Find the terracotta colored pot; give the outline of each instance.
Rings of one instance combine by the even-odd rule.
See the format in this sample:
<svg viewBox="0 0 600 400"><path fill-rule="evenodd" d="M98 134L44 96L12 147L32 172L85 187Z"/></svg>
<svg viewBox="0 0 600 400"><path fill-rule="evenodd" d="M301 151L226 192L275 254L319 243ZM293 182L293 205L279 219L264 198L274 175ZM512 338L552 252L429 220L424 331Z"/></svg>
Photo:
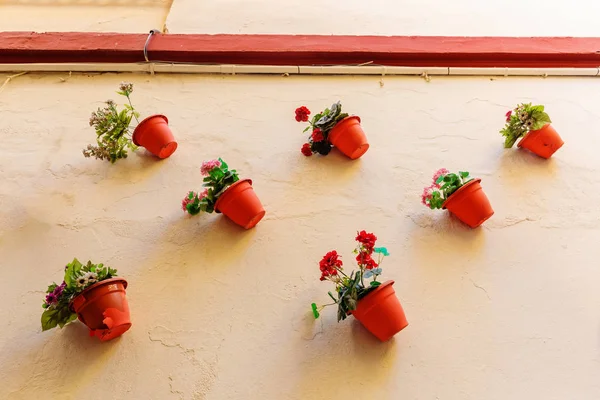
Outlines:
<svg viewBox="0 0 600 400"><path fill-rule="evenodd" d="M333 129L329 133L328 137L329 141L345 155L352 159L356 159L362 156L369 148L366 136L360 124L360 117L356 116L350 116L343 119L335 125Z"/></svg>
<svg viewBox="0 0 600 400"><path fill-rule="evenodd" d="M166 116L162 115L154 115L148 117L141 121L133 132L132 139L135 145L144 147L153 154L162 159L167 158L174 153L178 146L175 140L171 130L168 125L168 120Z"/></svg>
<svg viewBox="0 0 600 400"><path fill-rule="evenodd" d="M362 325L381 341L386 341L405 328L408 324L404 311L396 295L393 287L394 281L390 280L383 283L370 293L358 302L356 310L350 313L363 324Z"/></svg>
<svg viewBox="0 0 600 400"><path fill-rule="evenodd" d="M236 182L227 189L219 198L215 204L215 211L221 212L237 224L247 229L254 227L265 215L265 211L260 201L252 187L252 181L249 179L243 179Z"/></svg>
<svg viewBox="0 0 600 400"><path fill-rule="evenodd" d="M472 228L475 228L479 226L494 214L492 207L480 184L481 179L474 179L465 184L452 194L443 204L443 209L447 209Z"/></svg>
<svg viewBox="0 0 600 400"><path fill-rule="evenodd" d="M518 147L522 147L532 152L541 157L548 159L559 149L564 145L564 142L554 128L549 123L540 129L528 132L518 143Z"/></svg>
<svg viewBox="0 0 600 400"><path fill-rule="evenodd" d="M90 336L96 336L102 341L107 341L115 338L121 335L130 329L131 325L129 308L125 290L127 286L127 280L120 278L111 278L92 285L72 300L71 306L77 315L78 319L90 329Z"/></svg>

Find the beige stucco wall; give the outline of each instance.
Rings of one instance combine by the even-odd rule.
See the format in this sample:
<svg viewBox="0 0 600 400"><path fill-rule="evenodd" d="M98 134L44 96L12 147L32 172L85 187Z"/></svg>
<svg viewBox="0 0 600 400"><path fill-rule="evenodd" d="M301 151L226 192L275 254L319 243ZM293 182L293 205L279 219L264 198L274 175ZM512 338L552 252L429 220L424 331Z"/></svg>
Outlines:
<svg viewBox="0 0 600 400"><path fill-rule="evenodd" d="M452 1L432 0L348 0L341 2L337 0L312 0L277 2L270 0L175 0L166 24L172 33L237 33L366 35L440 35L463 36L600 36L600 26L597 22L597 16L600 12L600 3L595 0L579 0L575 3L567 0L556 0L541 2L517 0L490 1L478 0L456 0Z"/></svg>
<svg viewBox="0 0 600 400"><path fill-rule="evenodd" d="M71 31L94 32L110 32L137 33L148 32L152 29L162 29L169 11L172 0L0 0L0 31L6 31L67 32Z"/></svg>
<svg viewBox="0 0 600 400"><path fill-rule="evenodd" d="M347 0L343 2L332 0L312 0L277 2L270 0L0 0L0 31L73 31L138 33L163 28L164 22L171 33L236 33L371 35L440 35L471 36L600 36L600 26L597 22L597 16L600 12L600 3L594 0L578 0L575 4L566 0L557 0L542 2L511 0L498 1L464 0L445 1L437 0Z"/></svg>
<svg viewBox="0 0 600 400"><path fill-rule="evenodd" d="M30 75L15 78L0 94L0 279L3 293L0 311L0 399L320 399L442 399L447 400L566 399L591 400L600 398L599 237L600 199L599 116L600 81L595 79L434 78L428 83L420 78L380 77L267 77L100 75ZM411 325L388 343L379 343L354 320L336 324L334 309L315 322L309 314L310 302L327 302L328 284L319 281L318 260L326 251L337 248L350 266L354 234L359 228L375 232L392 255L384 263L385 278L392 279ZM60 279L63 266L74 257L108 263L128 279L133 328L122 337L106 344L90 338L81 323L41 334L39 323L43 291L49 282ZM84 158L80 150L95 137L87 123L90 112L107 98L115 98L114 89L122 79L135 82L134 101L142 113L166 113L180 146L172 157L160 162L141 151L115 165ZM200 161L221 156L244 177L250 177L268 213L255 230L243 231L220 215L184 216L179 202L187 190L200 187ZM301 104L316 110L340 98L348 112L360 114L372 147L362 159L352 162L336 153L324 158L305 158L298 152L304 137L292 111ZM438 167L467 170L479 177L497 213L480 229L470 230L444 212L433 212L420 205L419 193ZM548 162L518 150L503 150L499 133L506 110L520 100L544 103L567 144Z"/></svg>

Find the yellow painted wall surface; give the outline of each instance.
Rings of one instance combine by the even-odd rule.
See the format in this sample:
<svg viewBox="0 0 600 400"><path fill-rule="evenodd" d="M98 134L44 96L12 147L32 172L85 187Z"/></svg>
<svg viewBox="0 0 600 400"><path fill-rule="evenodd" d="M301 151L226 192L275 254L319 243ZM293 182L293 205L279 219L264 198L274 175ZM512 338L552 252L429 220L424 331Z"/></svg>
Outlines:
<svg viewBox="0 0 600 400"><path fill-rule="evenodd" d="M98 75L30 74L13 79L0 94L0 280L2 284L0 347L0 399L348 399L596 399L600 397L599 239L600 197L599 119L600 81L594 79L436 78L427 83L420 78L380 77L295 77ZM326 303L329 284L319 281L318 261L325 252L336 248L350 267L354 234L359 228L375 232L392 255L384 262L384 278L392 279L411 325L388 343L379 343L353 319L337 324L331 308L316 323L310 315L310 302ZM89 337L82 323L42 333L39 324L44 289L73 257L108 263L128 279L133 328L122 337L105 344ZM158 161L141 150L115 165L82 157L81 149L95 138L88 124L89 113L113 94L122 79L135 83L134 102L143 114L166 113L180 146L170 159ZM185 216L179 204L187 190L200 188L200 162L220 156L250 179L268 213L255 230L243 231L220 215ZM354 163L335 152L326 157L304 158L300 153L303 125L294 120L294 108L303 104L315 111L341 99L346 111L360 115L372 149ZM420 194L435 169L466 169L479 178L497 213L480 229L470 230L443 211L433 212L420 205ZM498 130L503 126L505 112L519 101L543 102L566 144L548 161L519 150L504 150Z"/></svg>

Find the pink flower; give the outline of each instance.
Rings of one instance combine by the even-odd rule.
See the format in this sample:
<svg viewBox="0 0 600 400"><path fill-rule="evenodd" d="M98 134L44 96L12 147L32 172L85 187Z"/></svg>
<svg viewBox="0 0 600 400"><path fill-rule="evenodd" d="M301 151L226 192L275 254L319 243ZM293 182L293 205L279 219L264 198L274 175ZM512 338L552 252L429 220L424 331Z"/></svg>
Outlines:
<svg viewBox="0 0 600 400"><path fill-rule="evenodd" d="M506 115L506 122L509 122L511 118L512 114L512 110L511 110L507 112Z"/></svg>
<svg viewBox="0 0 600 400"><path fill-rule="evenodd" d="M441 186L437 184L437 182L440 177L445 175L449 173L448 169L442 168L435 172L435 173L433 176L433 186L438 187L440 187Z"/></svg>
<svg viewBox="0 0 600 400"><path fill-rule="evenodd" d="M201 168L201 174L204 176L208 176L210 172L211 171L216 168L218 168L221 166L221 162L218 160L211 160L209 161L203 162Z"/></svg>
<svg viewBox="0 0 600 400"><path fill-rule="evenodd" d="M428 206L427 201L431 198L433 191L436 187L437 186L434 185L424 188L422 195L422 203L423 205Z"/></svg>
<svg viewBox="0 0 600 400"><path fill-rule="evenodd" d="M191 191L188 194L182 201L182 209L185 213L187 210L187 205L194 202L196 198L198 195L197 193Z"/></svg>
<svg viewBox="0 0 600 400"><path fill-rule="evenodd" d="M197 195L199 199L200 200L201 200L207 196L208 194L208 189L204 189L202 192Z"/></svg>

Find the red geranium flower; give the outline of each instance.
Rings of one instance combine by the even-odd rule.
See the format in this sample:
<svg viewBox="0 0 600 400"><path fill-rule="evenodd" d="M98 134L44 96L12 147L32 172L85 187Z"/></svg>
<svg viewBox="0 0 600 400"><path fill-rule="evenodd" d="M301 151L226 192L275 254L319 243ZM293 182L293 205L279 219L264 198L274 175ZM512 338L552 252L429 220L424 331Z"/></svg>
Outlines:
<svg viewBox="0 0 600 400"><path fill-rule="evenodd" d="M302 154L307 157L312 155L313 153L311 149L311 145L309 143L305 143L302 147L301 150Z"/></svg>
<svg viewBox="0 0 600 400"><path fill-rule="evenodd" d="M313 142L320 142L324 140L324 136L321 130L322 129L317 128L313 130L312 134L312 138Z"/></svg>
<svg viewBox="0 0 600 400"><path fill-rule="evenodd" d="M301 106L295 110L295 117L296 121L300 122L304 122L308 121L308 116L310 115L310 111L307 107L303 106Z"/></svg>
<svg viewBox="0 0 600 400"><path fill-rule="evenodd" d="M372 269L377 267L379 265L372 258L370 254L370 253L365 252L361 252L356 256L356 261L367 269Z"/></svg>
<svg viewBox="0 0 600 400"><path fill-rule="evenodd" d="M377 238L373 233L368 233L364 230L363 230L358 233L358 234L355 240L361 243L368 251L369 249L369 254L372 252L376 242Z"/></svg>
<svg viewBox="0 0 600 400"><path fill-rule="evenodd" d="M338 257L337 251L334 250L327 253L320 262L319 265L322 274L320 280L325 280L327 276L337 275L338 273L337 269L342 267L343 263Z"/></svg>

